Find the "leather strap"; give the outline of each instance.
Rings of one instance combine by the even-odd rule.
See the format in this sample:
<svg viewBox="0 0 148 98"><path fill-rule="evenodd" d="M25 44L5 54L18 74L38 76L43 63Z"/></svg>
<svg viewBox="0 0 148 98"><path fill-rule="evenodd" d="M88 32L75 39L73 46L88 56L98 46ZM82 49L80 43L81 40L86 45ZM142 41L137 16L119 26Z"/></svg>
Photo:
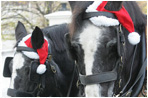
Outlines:
<svg viewBox="0 0 148 98"><path fill-rule="evenodd" d="M84 85L88 85L92 84L101 83L112 81L116 80L117 78L117 72L113 71L109 71L111 72L103 72L98 74L90 75L85 76L87 75L83 75L79 74L81 83Z"/></svg>
<svg viewBox="0 0 148 98"><path fill-rule="evenodd" d="M32 48L22 46L18 46L16 51L23 51L34 52L38 52Z"/></svg>
<svg viewBox="0 0 148 98"><path fill-rule="evenodd" d="M147 60L146 58L140 70L134 83L130 88L128 91L121 95L123 98L123 96L127 96L128 92L130 95L134 87L139 80L144 74L146 69L147 64ZM135 95L135 97L136 97L136 96Z"/></svg>
<svg viewBox="0 0 148 98"><path fill-rule="evenodd" d="M120 25L117 29L117 48L118 54L120 57L124 57L124 55L125 49L124 48L126 47L122 45L125 45L125 38L121 28L121 23Z"/></svg>
<svg viewBox="0 0 148 98"><path fill-rule="evenodd" d="M147 63L146 52L146 41L145 34L143 31L142 36L142 58L141 56L142 60L142 65L140 70L135 81L132 86L131 86L129 90L128 90L124 93L120 96L131 96L131 92L132 93L132 97L134 97L138 96L139 93L143 85L143 83L145 75ZM136 92L132 92L134 88L137 84L138 86L135 91ZM139 81L139 85L138 83Z"/></svg>
<svg viewBox="0 0 148 98"><path fill-rule="evenodd" d="M84 21L86 19L88 19L94 17L100 16L104 16L110 18L117 19L115 15L111 13L107 12L88 12L90 13L85 13L83 16Z"/></svg>

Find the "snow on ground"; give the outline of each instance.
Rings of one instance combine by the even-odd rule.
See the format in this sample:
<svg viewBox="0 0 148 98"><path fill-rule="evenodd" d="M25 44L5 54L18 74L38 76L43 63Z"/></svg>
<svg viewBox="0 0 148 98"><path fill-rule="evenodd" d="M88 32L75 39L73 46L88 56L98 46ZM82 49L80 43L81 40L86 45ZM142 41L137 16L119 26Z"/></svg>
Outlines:
<svg viewBox="0 0 148 98"><path fill-rule="evenodd" d="M1 94L2 92L1 96L4 97L8 97L7 94L7 90L9 87L10 82L10 78L7 78L3 77L3 70L5 58L9 56L10 57L11 56L12 58L14 54L13 50L14 44L15 46L15 41L11 40L6 40L8 41L2 41L2 48L1 53L2 57L0 59L2 60L0 64L1 65L0 68L0 82Z"/></svg>

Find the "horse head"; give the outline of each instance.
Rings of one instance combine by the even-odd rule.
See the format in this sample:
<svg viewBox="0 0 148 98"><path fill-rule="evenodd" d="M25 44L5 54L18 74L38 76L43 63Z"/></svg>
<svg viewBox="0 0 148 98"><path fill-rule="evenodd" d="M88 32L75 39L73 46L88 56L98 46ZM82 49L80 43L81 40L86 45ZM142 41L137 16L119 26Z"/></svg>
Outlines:
<svg viewBox="0 0 148 98"><path fill-rule="evenodd" d="M116 83L122 77L123 82L117 92L120 92L122 85L125 85L125 81L127 81L128 77L124 74L128 74L130 68L127 66L130 66L132 53L134 46L129 43L127 38L128 34L128 32L124 27L120 25L117 18L113 15L113 16L109 13L102 13L100 12L101 15L97 14L99 13L94 9L92 8L97 8L94 2L101 4L102 1L95 1L93 2L70 2L70 3L72 10L73 15L72 22L70 26L70 34L65 35L67 46L68 53L73 60L75 60L79 70L80 76L80 80L83 85L85 85L85 95L88 97L113 96L114 92L115 94ZM105 9L111 11L119 11L122 7L122 2L114 2L110 1L106 4ZM100 16L100 22L94 23L97 21L93 21L93 17L98 17ZM122 72L120 72L118 68L119 68L120 64L121 64L123 68ZM95 11L89 13L90 9L91 10ZM135 64L135 69L137 65L138 66L139 65ZM136 30L138 30L137 27ZM128 53L127 51L128 48ZM118 76L120 75L121 77Z"/></svg>
<svg viewBox="0 0 148 98"><path fill-rule="evenodd" d="M15 47L16 49L15 55L14 55L13 59L9 60L9 66L11 77L10 87L8 90L8 95L13 96L18 96L22 97L27 96L33 97L34 96L63 96L61 92L60 90L59 92L59 86L60 84L64 84L65 78L61 72L57 64L52 60L51 55L51 49L50 51L51 45L50 47L51 40L49 43L49 39L44 36L41 29L38 27L37 27L34 29L32 34L28 34L26 30L24 25L20 22L18 22L15 32L16 39L17 43ZM40 65L40 57L38 52L36 51L40 51L37 49L42 49L42 47L46 47L47 55L46 54L44 65L45 63L45 70L44 68L38 71L37 70ZM27 43L32 45L32 48L27 47L27 44L24 42L28 41L29 37L31 42ZM46 42L48 42L47 47L43 44ZM43 72L39 72L42 70L43 70ZM44 53L45 55L45 51L43 51Z"/></svg>

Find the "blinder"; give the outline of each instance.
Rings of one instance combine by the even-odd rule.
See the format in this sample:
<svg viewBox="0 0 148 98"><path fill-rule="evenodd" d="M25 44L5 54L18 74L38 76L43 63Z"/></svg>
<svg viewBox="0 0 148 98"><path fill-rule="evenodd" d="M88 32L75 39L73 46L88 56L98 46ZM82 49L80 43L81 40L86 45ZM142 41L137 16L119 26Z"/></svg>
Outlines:
<svg viewBox="0 0 148 98"><path fill-rule="evenodd" d="M4 66L3 75L5 77L11 77L11 72L9 66L12 61L13 57L7 57L5 60Z"/></svg>

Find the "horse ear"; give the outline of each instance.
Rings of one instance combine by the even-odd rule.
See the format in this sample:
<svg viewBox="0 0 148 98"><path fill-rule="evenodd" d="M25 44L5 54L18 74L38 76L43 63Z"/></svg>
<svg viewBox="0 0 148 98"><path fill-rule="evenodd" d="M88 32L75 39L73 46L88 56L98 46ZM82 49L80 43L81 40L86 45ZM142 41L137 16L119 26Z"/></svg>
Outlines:
<svg viewBox="0 0 148 98"><path fill-rule="evenodd" d="M42 32L40 28L36 26L33 32L31 37L31 41L32 45L35 50L41 48L44 42L44 37Z"/></svg>
<svg viewBox="0 0 148 98"><path fill-rule="evenodd" d="M123 1L108 1L105 7L106 10L113 11L119 11L121 9Z"/></svg>
<svg viewBox="0 0 148 98"><path fill-rule="evenodd" d="M76 3L76 1L69 1L69 2L70 5L72 12Z"/></svg>
<svg viewBox="0 0 148 98"><path fill-rule="evenodd" d="M75 52L76 53L73 46L72 45L70 40L70 36L69 33L66 33L64 37L65 37L66 47L67 52L69 57L74 60L77 60L76 56Z"/></svg>
<svg viewBox="0 0 148 98"><path fill-rule="evenodd" d="M23 24L23 22L22 24L19 20L15 29L15 35L16 41L18 41L27 35L27 32L25 26Z"/></svg>

